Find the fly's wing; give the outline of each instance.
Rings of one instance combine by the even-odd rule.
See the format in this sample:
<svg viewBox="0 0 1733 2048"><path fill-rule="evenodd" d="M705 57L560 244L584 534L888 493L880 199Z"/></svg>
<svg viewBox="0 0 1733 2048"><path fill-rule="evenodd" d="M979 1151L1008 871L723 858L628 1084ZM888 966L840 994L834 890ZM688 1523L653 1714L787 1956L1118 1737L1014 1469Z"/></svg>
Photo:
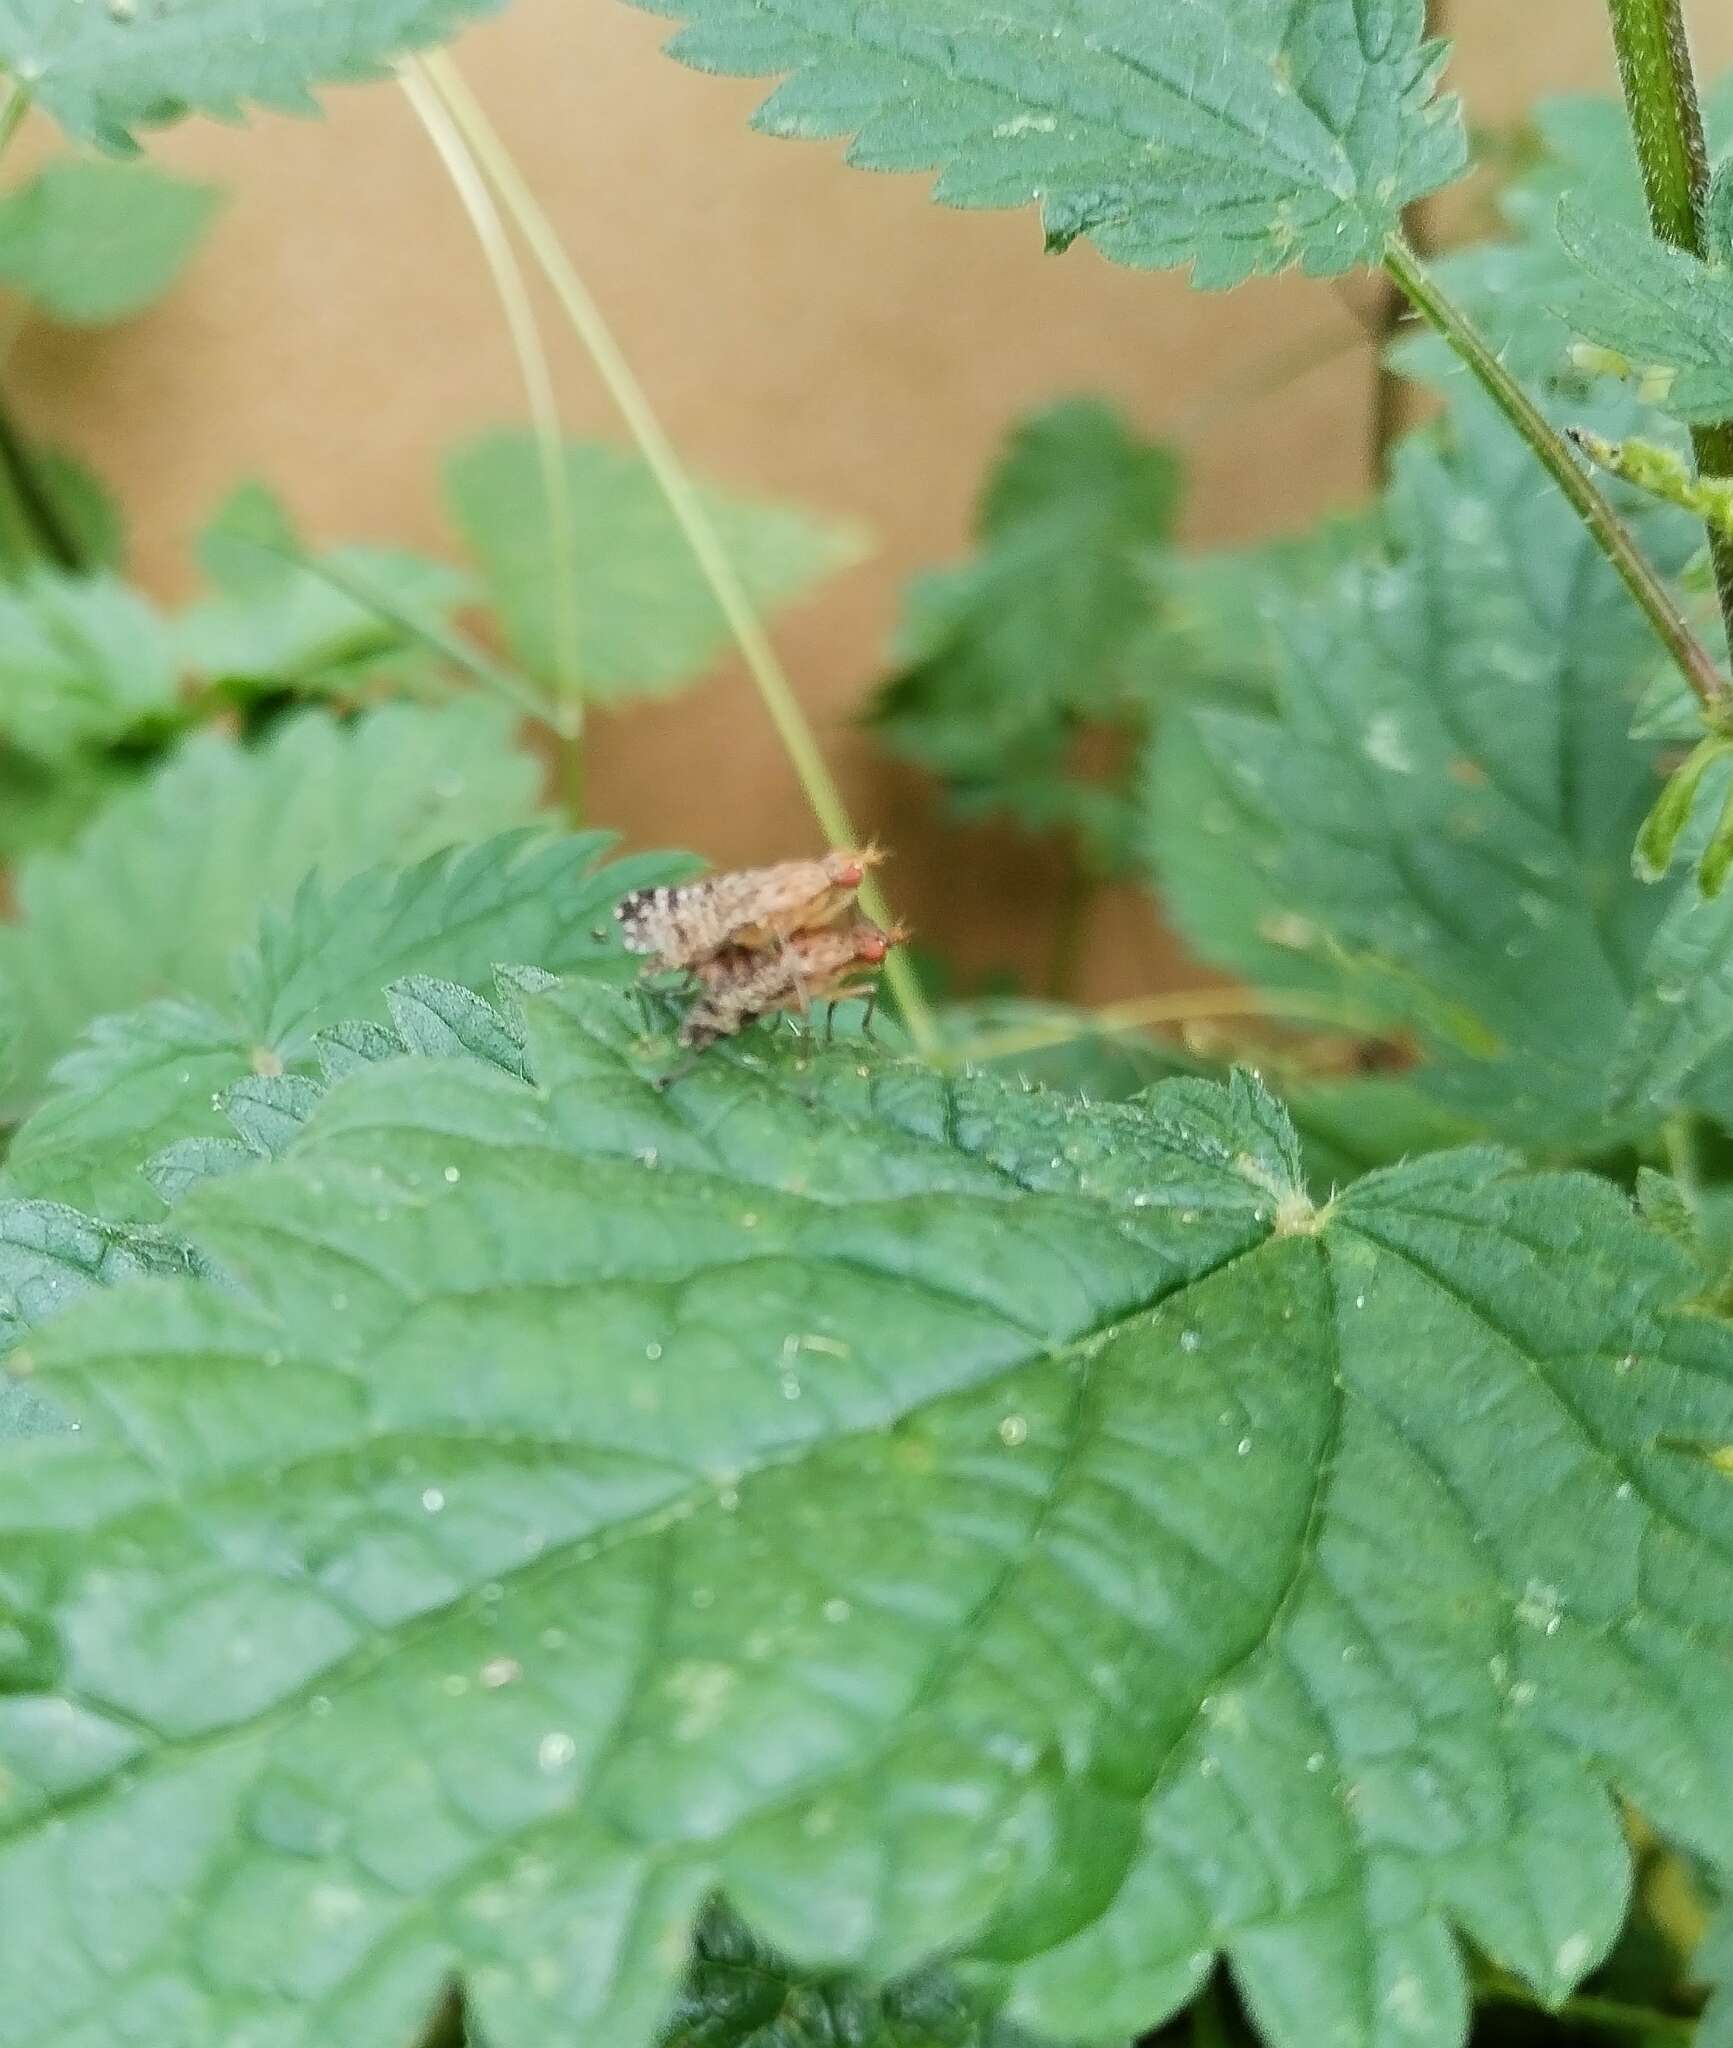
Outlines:
<svg viewBox="0 0 1733 2048"><path fill-rule="evenodd" d="M627 950L647 958L656 970L690 970L729 947L769 948L813 920L811 910L834 890L823 863L807 860L748 870L726 871L684 885L655 887L632 892L617 905L615 913Z"/></svg>

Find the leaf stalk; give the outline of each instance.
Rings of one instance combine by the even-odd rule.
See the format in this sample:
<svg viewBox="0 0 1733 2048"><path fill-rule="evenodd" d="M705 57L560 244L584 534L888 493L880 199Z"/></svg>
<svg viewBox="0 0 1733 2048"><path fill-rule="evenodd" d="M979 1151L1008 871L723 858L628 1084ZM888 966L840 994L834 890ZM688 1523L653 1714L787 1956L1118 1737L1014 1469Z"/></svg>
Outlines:
<svg viewBox="0 0 1733 2048"><path fill-rule="evenodd" d="M1551 476L1649 620L1716 730L1733 730L1733 688L1689 624L1679 603L1589 472L1575 458L1564 435L1556 429L1399 231L1385 245L1385 266L1420 316L1444 339Z"/></svg>

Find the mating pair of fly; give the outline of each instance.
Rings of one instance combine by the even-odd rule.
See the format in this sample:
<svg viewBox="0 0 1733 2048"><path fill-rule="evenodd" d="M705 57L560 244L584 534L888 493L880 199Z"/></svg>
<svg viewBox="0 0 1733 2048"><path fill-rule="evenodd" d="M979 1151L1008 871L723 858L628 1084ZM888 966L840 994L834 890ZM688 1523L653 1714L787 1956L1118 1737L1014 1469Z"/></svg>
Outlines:
<svg viewBox="0 0 1733 2048"><path fill-rule="evenodd" d="M678 1043L694 1054L766 1017L784 1013L808 1014L816 1003L827 1005L827 1038L838 1002L860 996L867 998L866 1027L876 998L876 970L906 934L897 926L887 931L857 912L855 898L867 874L884 858L876 848L832 850L820 858L715 874L688 884L640 889L623 897L614 910L627 951L645 957L644 976L681 973L693 998L679 1026Z"/></svg>

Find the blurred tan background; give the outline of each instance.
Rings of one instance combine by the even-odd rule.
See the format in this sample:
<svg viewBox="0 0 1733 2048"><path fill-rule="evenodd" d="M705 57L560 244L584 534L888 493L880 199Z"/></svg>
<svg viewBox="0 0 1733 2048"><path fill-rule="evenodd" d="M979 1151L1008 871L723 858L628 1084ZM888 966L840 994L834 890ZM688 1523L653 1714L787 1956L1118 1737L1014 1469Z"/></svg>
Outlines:
<svg viewBox="0 0 1733 2048"><path fill-rule="evenodd" d="M1181 278L1114 270L1083 245L1047 258L1033 216L960 214L929 205L923 179L852 172L836 147L769 140L745 128L764 84L698 76L658 54L672 25L609 0L521 0L462 41L456 56L556 221L687 460L720 482L854 516L876 534L877 553L780 622L778 640L863 824L894 848L893 900L967 972L1044 957L1054 864L1015 835L950 826L914 774L883 762L847 723L877 676L906 577L963 550L981 468L1018 411L1068 391L1099 388L1187 453L1189 537L1208 544L1288 528L1366 491L1371 353L1361 323L1373 289L1280 280L1220 298L1194 293ZM191 533L239 474L269 478L317 539L379 539L451 551L436 492L439 452L479 428L524 416L514 363L469 225L400 92L387 84L331 94L325 123L260 118L246 131L192 123L158 142L161 162L226 185L230 201L188 278L159 310L108 334L26 331L15 356L13 395L31 430L79 449L123 491L139 575L166 596L186 587ZM805 850L815 834L746 679L728 666L685 699L593 723L592 812L639 843L680 842L726 863ZM1457 85L1476 124L1513 119L1536 94L1611 84L1602 0L1450 0ZM1128 896L1099 918L1085 984L1095 998L1162 985L1188 973L1148 909ZM617 437L608 405L578 350L552 316L546 324L570 430ZM1692 6L1705 70L1733 62L1733 11L1717 0Z"/></svg>

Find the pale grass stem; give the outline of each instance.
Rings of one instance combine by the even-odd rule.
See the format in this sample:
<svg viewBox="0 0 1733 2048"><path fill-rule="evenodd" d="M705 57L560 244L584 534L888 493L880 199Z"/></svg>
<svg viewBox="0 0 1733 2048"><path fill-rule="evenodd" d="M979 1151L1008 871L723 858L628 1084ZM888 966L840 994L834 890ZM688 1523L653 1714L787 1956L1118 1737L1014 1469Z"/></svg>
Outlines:
<svg viewBox="0 0 1733 2048"><path fill-rule="evenodd" d="M445 169L476 234L506 324L524 388L539 463L550 544L555 701L544 714L559 740L561 795L574 823L581 822L583 686L577 592L576 525L555 387L527 282L485 177L463 133L428 76L424 59L411 57L399 67L399 83Z"/></svg>
<svg viewBox="0 0 1733 2048"><path fill-rule="evenodd" d="M425 57L421 70L469 147L583 345L659 487L730 632L822 831L834 846L853 846L860 842L834 777L764 626L679 456L551 221L447 53ZM929 1056L939 1047L936 1028L911 966L901 953L892 953L885 962L886 978L917 1050ZM863 909L881 925L893 922L881 892L870 879L860 892Z"/></svg>

